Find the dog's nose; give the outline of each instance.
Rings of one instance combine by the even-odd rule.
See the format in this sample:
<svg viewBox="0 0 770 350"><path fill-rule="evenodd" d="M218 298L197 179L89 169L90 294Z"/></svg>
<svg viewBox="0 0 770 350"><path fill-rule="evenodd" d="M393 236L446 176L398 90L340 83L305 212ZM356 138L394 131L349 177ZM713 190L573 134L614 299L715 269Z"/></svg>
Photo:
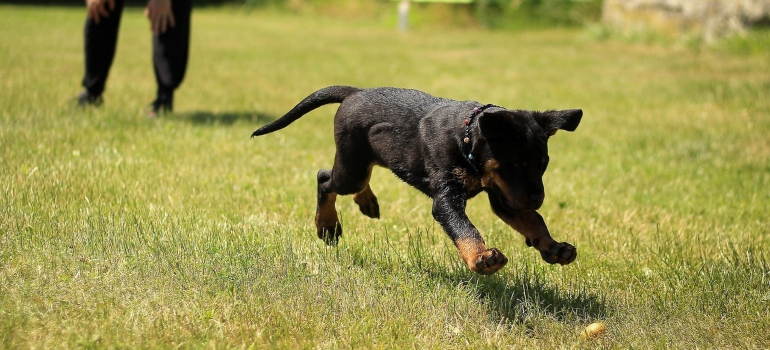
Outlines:
<svg viewBox="0 0 770 350"><path fill-rule="evenodd" d="M545 195L544 193L539 193L537 194L531 194L530 196L530 200L532 204L539 207L543 203Z"/></svg>

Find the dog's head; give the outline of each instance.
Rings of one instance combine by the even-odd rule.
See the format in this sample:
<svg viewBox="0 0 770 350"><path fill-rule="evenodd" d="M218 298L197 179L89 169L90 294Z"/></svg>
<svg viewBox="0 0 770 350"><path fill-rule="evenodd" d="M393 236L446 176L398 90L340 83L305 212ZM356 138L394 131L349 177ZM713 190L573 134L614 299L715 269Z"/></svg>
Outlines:
<svg viewBox="0 0 770 350"><path fill-rule="evenodd" d="M582 110L574 109L572 110L548 111L543 112L520 110L503 110L486 112L480 115L478 120L481 137L486 140L487 154L482 184L485 189L494 193L500 202L502 208L510 212L539 209L543 202L545 195L542 177L549 162L547 140L559 130L574 131L582 119Z"/></svg>

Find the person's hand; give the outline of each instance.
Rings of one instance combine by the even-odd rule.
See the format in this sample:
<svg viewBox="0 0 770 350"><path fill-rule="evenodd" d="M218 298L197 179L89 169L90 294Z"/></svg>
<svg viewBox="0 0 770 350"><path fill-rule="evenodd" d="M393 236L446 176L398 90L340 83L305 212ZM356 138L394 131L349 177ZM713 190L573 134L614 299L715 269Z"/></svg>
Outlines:
<svg viewBox="0 0 770 350"><path fill-rule="evenodd" d="M115 0L86 0L87 11L87 15L89 19L93 20L97 25L101 18L105 18L109 17L109 12L114 10L115 4Z"/></svg>
<svg viewBox="0 0 770 350"><path fill-rule="evenodd" d="M171 8L171 0L149 0L145 12L145 16L149 19L152 32L156 34L156 35L164 33L170 27L175 27L175 20ZM114 0L107 0L112 1Z"/></svg>

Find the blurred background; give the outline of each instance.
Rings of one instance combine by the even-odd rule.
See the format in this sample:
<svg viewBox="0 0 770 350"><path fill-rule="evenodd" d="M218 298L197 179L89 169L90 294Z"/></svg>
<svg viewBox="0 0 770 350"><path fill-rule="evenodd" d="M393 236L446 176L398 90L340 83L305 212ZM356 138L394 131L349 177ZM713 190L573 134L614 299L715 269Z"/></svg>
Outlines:
<svg viewBox="0 0 770 350"><path fill-rule="evenodd" d="M753 30L770 28L770 0L402 0L195 0L195 6L227 6L246 11L261 9L267 9L291 13L309 13L333 17L346 17L367 18L395 25L402 29L430 26L479 27L497 30L511 30L536 27L571 26L593 26L602 23L602 28L594 29L600 33L605 30L615 30L633 38L663 35L667 38L677 38L692 41L711 43L736 34L744 35ZM83 5L83 0L5 0L0 3L43 5ZM128 5L143 6L147 2L142 0L127 0Z"/></svg>

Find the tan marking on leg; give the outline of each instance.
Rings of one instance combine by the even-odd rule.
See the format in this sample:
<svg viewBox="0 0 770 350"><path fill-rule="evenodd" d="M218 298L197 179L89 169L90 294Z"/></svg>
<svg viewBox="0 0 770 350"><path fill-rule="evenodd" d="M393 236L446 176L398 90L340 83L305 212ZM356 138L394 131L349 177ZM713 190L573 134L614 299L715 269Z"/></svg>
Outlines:
<svg viewBox="0 0 770 350"><path fill-rule="evenodd" d="M367 184L365 188L361 191L359 192L354 194L353 197L354 202L360 205L365 205L371 202L375 197L369 185Z"/></svg>
<svg viewBox="0 0 770 350"><path fill-rule="evenodd" d="M319 238L324 239L324 230L335 232L334 231L339 224L339 222L335 206L337 194L331 192L317 209L315 221Z"/></svg>
<svg viewBox="0 0 770 350"><path fill-rule="evenodd" d="M358 204L360 211L365 215L371 218L379 218L380 215L379 210L379 206L376 197L372 191L368 183L365 188L361 191L353 195L354 202Z"/></svg>
<svg viewBox="0 0 770 350"><path fill-rule="evenodd" d="M455 244L462 258L471 269L475 271L475 262L478 256L483 252L487 250L485 243L482 239L466 238L460 238L455 241Z"/></svg>
<svg viewBox="0 0 770 350"><path fill-rule="evenodd" d="M555 242L548 231L547 227L542 224L539 219L525 217L526 215L533 215L526 212L521 212L517 221L507 217L500 216L503 221L524 236L532 245L536 250L547 250Z"/></svg>
<svg viewBox="0 0 770 350"><path fill-rule="evenodd" d="M493 274L506 265L508 261L507 257L495 248L487 249L483 239L477 238L462 238L455 241L457 247L462 258L471 271L485 275Z"/></svg>
<svg viewBox="0 0 770 350"><path fill-rule="evenodd" d="M527 244L538 250L545 261L551 264L556 263L563 265L569 264L576 259L577 255L575 247L568 243L555 241L551 236L547 228L535 211L518 213L519 217L515 219L501 216L503 220L521 234L526 237Z"/></svg>

